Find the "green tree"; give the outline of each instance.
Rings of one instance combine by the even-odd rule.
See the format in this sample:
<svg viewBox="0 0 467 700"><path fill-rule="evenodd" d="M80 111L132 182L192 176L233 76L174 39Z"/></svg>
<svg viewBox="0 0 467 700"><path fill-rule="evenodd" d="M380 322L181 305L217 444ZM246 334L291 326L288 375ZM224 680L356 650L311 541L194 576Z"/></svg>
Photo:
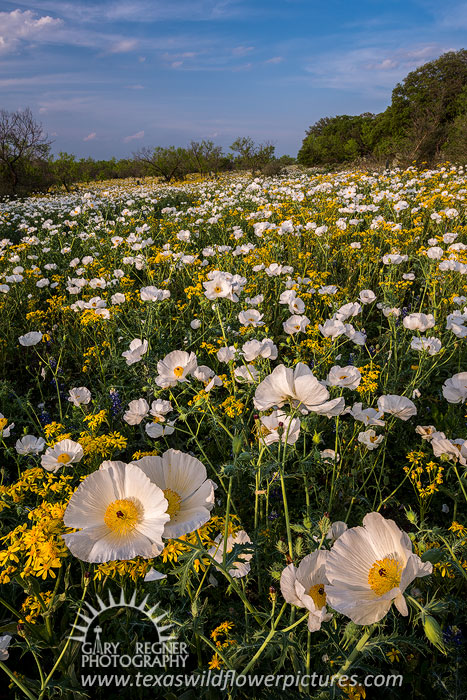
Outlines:
<svg viewBox="0 0 467 700"><path fill-rule="evenodd" d="M229 148L235 153L234 162L235 166L242 170L251 170L253 173L259 170L272 160L274 156L275 147L272 143L267 142L256 144L251 137L239 137L233 142Z"/></svg>
<svg viewBox="0 0 467 700"><path fill-rule="evenodd" d="M218 173L221 167L224 156L221 146L216 146L212 140L203 140L201 141L191 141L188 151L189 159L194 171L204 174L211 172Z"/></svg>
<svg viewBox="0 0 467 700"><path fill-rule="evenodd" d="M450 126L465 110L465 100L462 96L467 86L467 51L463 49L445 53L437 59L427 63L407 75L405 79L394 88L390 110L391 130L403 131L403 137L398 139L406 160L419 160L432 161L438 157L447 138Z"/></svg>
<svg viewBox="0 0 467 700"><path fill-rule="evenodd" d="M189 156L185 148L176 148L175 146L163 147L158 146L154 148L144 147L132 155L137 162L144 164L148 172L155 175L163 177L166 182L170 182L173 178L181 178L185 176L188 170Z"/></svg>
<svg viewBox="0 0 467 700"><path fill-rule="evenodd" d="M72 184L80 180L80 166L74 155L66 152L59 152L58 156L50 162L51 170L55 181L64 187L67 192L69 192Z"/></svg>
<svg viewBox="0 0 467 700"><path fill-rule="evenodd" d="M0 158L1 178L4 184L4 189L16 194L20 190L30 190L44 186L45 164L48 159L51 144L40 123L35 120L30 109L26 107L24 111L9 112L5 110L0 110Z"/></svg>
<svg viewBox="0 0 467 700"><path fill-rule="evenodd" d="M321 119L309 128L297 157L299 163L307 166L326 165L354 160L361 157L365 157L371 153L374 143L374 124L377 116L369 112L358 116L341 115L331 118L326 117Z"/></svg>

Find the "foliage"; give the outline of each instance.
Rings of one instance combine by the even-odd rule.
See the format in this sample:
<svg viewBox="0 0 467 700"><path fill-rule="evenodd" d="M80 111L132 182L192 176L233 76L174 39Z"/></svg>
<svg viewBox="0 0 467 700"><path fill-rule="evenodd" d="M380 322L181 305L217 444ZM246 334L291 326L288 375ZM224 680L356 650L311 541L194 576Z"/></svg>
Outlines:
<svg viewBox="0 0 467 700"><path fill-rule="evenodd" d="M401 83L397 84L392 93L392 102L385 112L377 115L364 114L357 117L341 116L321 119L307 131L298 156L299 162L307 166L338 163L372 157L381 160L397 158L400 162L409 163L413 161L433 163L447 157L454 161L462 161L465 157L465 142L463 126L467 112L467 49L451 51L409 73Z"/></svg>
<svg viewBox="0 0 467 700"><path fill-rule="evenodd" d="M81 606L121 592L158 604L189 650L189 672L196 676L225 669L248 674L309 674L404 675L403 687L367 689L367 698L463 698L465 682L467 496L465 422L467 389L461 381L453 394L445 388L467 365L467 220L463 205L467 177L463 168L411 169L371 176L361 171L255 179L241 174L193 183L111 182L0 205L0 363L0 437L3 449L0 492L0 562L2 635L13 635L6 659L0 647L0 673L8 674L6 696L47 700L110 697L108 688L84 688L80 682L80 644L68 638ZM160 556L88 564L74 557L64 543L64 514L75 490L107 460L129 463L172 448L200 459L217 487L210 519L185 537L166 539ZM410 583L404 594L410 612L406 617L394 608L371 626L357 625L337 610L316 632L307 630L308 610L285 602L280 585L282 571L311 553L332 551L332 521L358 528L370 510L394 521L416 554L433 565L432 573ZM282 420L272 432L264 422L274 414L255 405L259 385L280 365L296 370L301 362L308 366L331 401L346 404L341 413L309 411L287 397L288 383L280 386L285 417L299 422L295 441L288 443ZM226 689L224 697L364 698L363 687ZM27 434L44 439L43 452L67 438L82 445L82 460L47 471L39 453L23 453L18 442ZM121 644L150 639L151 623L120 612L108 616L104 625ZM196 355L197 370L165 387L157 380L164 367L160 361L175 349ZM223 690L194 687L162 692L132 688L109 689L123 698L218 698ZM211 555L217 539L245 529L252 543L235 544L216 559ZM410 415L378 411L383 396L409 401ZM134 339L147 340L147 350L131 365L125 354ZM144 407L138 424L128 420L129 403L140 399ZM244 556L251 557L242 577L235 578L228 572ZM89 402L72 403L71 389L89 388ZM368 408L380 415L372 433L360 411ZM171 402L166 415L148 413L152 401ZM157 581L144 580L151 566L167 577ZM232 293L216 292L216 270ZM341 383L350 372L357 384Z"/></svg>

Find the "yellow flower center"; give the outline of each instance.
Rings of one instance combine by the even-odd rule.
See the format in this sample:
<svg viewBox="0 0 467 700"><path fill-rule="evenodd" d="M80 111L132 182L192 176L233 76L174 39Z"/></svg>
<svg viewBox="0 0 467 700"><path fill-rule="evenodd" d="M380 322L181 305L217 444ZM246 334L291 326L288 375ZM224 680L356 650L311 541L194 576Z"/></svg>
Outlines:
<svg viewBox="0 0 467 700"><path fill-rule="evenodd" d="M57 462L61 464L67 464L70 462L71 458L71 456L67 453L60 453L57 458Z"/></svg>
<svg viewBox="0 0 467 700"><path fill-rule="evenodd" d="M168 502L168 507L166 512L169 514L170 518L174 516L180 511L181 505L181 498L178 493L170 489L165 489L163 492L165 497Z"/></svg>
<svg viewBox="0 0 467 700"><path fill-rule="evenodd" d="M222 291L222 287L221 286L217 286L214 288L214 292L216 293L220 293Z"/></svg>
<svg viewBox="0 0 467 700"><path fill-rule="evenodd" d="M8 422L9 421L5 418L1 418L0 421L0 431L2 431L6 426Z"/></svg>
<svg viewBox="0 0 467 700"><path fill-rule="evenodd" d="M118 535L125 535L132 531L142 520L143 512L142 504L135 498L126 498L117 500L110 504L107 508L104 517L105 524L114 532Z"/></svg>
<svg viewBox="0 0 467 700"><path fill-rule="evenodd" d="M326 605L326 594L324 588L324 584L316 584L309 589L308 594L313 600L317 609L321 609L322 607Z"/></svg>
<svg viewBox="0 0 467 700"><path fill-rule="evenodd" d="M379 596L386 594L394 588L398 587L400 583L403 567L401 563L391 555L375 562L369 571L368 582L372 590Z"/></svg>
<svg viewBox="0 0 467 700"><path fill-rule="evenodd" d="M184 368L181 366L176 366L173 371L175 376L178 378L182 377L184 372Z"/></svg>

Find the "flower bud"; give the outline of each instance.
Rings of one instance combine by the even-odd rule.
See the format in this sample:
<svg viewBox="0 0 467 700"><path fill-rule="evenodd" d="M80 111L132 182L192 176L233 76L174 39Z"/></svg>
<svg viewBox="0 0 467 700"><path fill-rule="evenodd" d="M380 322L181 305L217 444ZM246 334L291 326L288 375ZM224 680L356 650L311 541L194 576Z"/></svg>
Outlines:
<svg viewBox="0 0 467 700"><path fill-rule="evenodd" d="M436 647L443 652L445 651L443 641L443 637L442 630L435 618L430 615L424 615L423 623L425 634L428 640Z"/></svg>
<svg viewBox="0 0 467 700"><path fill-rule="evenodd" d="M232 444L233 455L238 455L241 450L243 442L243 434L238 434L233 437Z"/></svg>
<svg viewBox="0 0 467 700"><path fill-rule="evenodd" d="M417 523L418 519L417 515L410 507L405 511L406 515L406 516L410 523L415 524Z"/></svg>

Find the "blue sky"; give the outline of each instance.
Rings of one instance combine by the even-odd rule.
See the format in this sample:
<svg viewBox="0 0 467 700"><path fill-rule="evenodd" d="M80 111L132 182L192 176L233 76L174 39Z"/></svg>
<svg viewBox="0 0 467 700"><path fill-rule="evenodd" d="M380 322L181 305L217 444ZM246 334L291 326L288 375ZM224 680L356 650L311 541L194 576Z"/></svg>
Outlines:
<svg viewBox="0 0 467 700"><path fill-rule="evenodd" d="M276 144L276 153L296 155L307 127L323 116L383 111L390 102L392 87L411 70L449 50L467 48L467 2L452 0L258 0L129 0L90 2L86 0L33 0L20 3L0 1L0 107L11 111L29 106L54 141L53 151L65 150L81 156L125 157L144 145L186 145L192 139L208 138L227 148L237 136L250 136L257 141L270 140Z"/></svg>

